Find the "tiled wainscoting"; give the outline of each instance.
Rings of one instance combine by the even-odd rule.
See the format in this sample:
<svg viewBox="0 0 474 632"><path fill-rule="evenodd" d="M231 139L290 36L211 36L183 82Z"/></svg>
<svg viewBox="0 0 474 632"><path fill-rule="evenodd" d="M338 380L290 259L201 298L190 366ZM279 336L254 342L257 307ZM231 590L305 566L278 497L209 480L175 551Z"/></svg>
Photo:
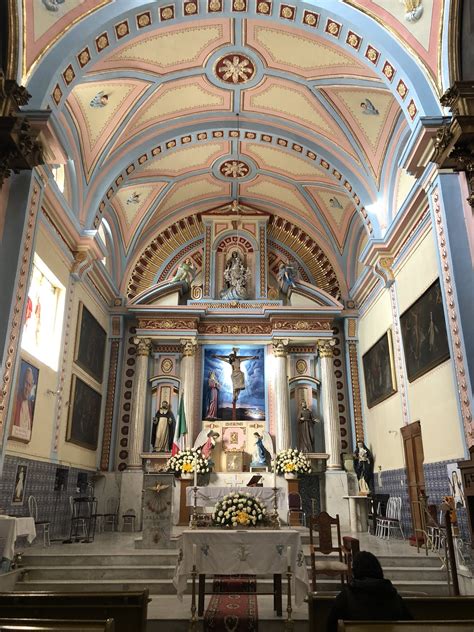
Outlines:
<svg viewBox="0 0 474 632"><path fill-rule="evenodd" d="M17 516L29 516L28 505L28 498L31 494L36 498L38 506L38 520L50 520L51 538L63 538L69 535L71 510L70 509L69 498L87 494L87 486L90 476L94 473L65 466L22 458L6 456L2 475L0 481L0 509L2 513ZM25 465L27 470L23 493L23 499L21 503L12 503L13 499L17 469L18 465ZM63 480L59 481L61 489L54 490L57 479L56 474L58 467L66 471ZM81 488L78 487L78 477L81 473Z"/></svg>
<svg viewBox="0 0 474 632"><path fill-rule="evenodd" d="M320 474L310 474L300 478L300 493L302 500L303 510L307 516L311 515L313 505L312 501L315 500L315 513L319 512L321 510L320 487Z"/></svg>
<svg viewBox="0 0 474 632"><path fill-rule="evenodd" d="M375 483L376 493L384 493L393 496L400 496L402 500L402 525L406 536L412 535L412 527L407 484L406 472L404 468L400 469L390 470L375 474ZM428 498L428 504L433 504L440 505L443 496L452 495L449 483L447 466L454 462L450 461L439 462L424 464L425 488L426 494ZM466 510L463 508L457 508L457 514L458 522L462 538L467 541L469 531L468 527Z"/></svg>

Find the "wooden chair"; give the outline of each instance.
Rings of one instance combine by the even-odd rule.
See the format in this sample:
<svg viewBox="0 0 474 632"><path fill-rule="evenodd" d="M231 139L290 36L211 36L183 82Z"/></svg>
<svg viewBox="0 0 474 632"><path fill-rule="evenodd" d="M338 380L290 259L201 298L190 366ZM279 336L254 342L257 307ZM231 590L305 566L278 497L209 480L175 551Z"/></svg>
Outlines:
<svg viewBox="0 0 474 632"><path fill-rule="evenodd" d="M300 494L297 492L288 492L288 501L287 524L290 525L299 525L306 526L306 517L302 507L302 500ZM295 516L296 521L292 520Z"/></svg>
<svg viewBox="0 0 474 632"><path fill-rule="evenodd" d="M341 539L339 516L332 517L326 512L322 512L316 516L311 516L309 523L311 567L312 573L312 590L316 591L316 575L321 574L330 576L339 575L343 585L345 578L348 582L351 577L351 570L347 552L344 550ZM328 557L322 560L316 560L316 553L320 553ZM315 544L315 535L318 535L318 544ZM337 554L332 556L333 552Z"/></svg>

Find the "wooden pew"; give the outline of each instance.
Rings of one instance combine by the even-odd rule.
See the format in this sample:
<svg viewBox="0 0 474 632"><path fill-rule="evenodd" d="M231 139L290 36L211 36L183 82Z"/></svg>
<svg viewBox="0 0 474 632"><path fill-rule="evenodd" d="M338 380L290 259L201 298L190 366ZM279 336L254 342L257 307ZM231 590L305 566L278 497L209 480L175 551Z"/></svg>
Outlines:
<svg viewBox="0 0 474 632"><path fill-rule="evenodd" d="M421 595L403 597L405 603L416 621L472 620L474 611L474 596L459 597L439 596L425 596ZM335 599L335 595L324 595L316 593L308 593L309 627L309 632L326 632L327 619Z"/></svg>
<svg viewBox="0 0 474 632"><path fill-rule="evenodd" d="M338 626L338 632L435 632L472 632L473 629L474 619L461 621L457 620L443 621L393 621L389 622L385 621L339 621Z"/></svg>
<svg viewBox="0 0 474 632"><path fill-rule="evenodd" d="M142 591L89 593L85 592L70 593L38 592L20 592L0 593L0 612L2 617L9 618L61 619L71 621L81 621L88 620L105 621L113 618L115 625L115 632L145 632L147 620L148 596L148 589Z"/></svg>
<svg viewBox="0 0 474 632"><path fill-rule="evenodd" d="M33 632L114 632L115 630L113 618L105 621L92 621L86 620L80 621L41 619L8 619L0 618L0 630L6 632L20 632L24 631Z"/></svg>

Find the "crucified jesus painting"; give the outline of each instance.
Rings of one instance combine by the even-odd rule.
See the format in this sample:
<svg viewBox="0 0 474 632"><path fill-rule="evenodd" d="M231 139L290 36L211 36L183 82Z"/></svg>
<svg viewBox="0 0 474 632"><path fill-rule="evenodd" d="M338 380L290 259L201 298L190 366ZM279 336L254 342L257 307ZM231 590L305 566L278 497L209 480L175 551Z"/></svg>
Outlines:
<svg viewBox="0 0 474 632"><path fill-rule="evenodd" d="M245 380L245 376L241 368L241 362L248 360L254 360L258 359L258 355L247 356L243 355L239 356L238 354L239 348L233 348L231 353L227 355L221 355L213 354L212 357L228 363L231 365L232 371L231 377L233 389L233 405L235 405L239 396L240 392L246 388Z"/></svg>

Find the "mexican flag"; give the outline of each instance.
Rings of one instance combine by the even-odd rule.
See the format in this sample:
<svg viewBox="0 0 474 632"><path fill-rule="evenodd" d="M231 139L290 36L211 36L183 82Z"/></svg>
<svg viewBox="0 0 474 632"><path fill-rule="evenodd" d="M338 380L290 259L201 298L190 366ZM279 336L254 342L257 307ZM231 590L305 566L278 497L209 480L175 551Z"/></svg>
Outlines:
<svg viewBox="0 0 474 632"><path fill-rule="evenodd" d="M176 423L172 447L172 457L176 454L181 450L185 450L185 436L187 433L187 429L183 395L181 395L179 407L177 423Z"/></svg>

